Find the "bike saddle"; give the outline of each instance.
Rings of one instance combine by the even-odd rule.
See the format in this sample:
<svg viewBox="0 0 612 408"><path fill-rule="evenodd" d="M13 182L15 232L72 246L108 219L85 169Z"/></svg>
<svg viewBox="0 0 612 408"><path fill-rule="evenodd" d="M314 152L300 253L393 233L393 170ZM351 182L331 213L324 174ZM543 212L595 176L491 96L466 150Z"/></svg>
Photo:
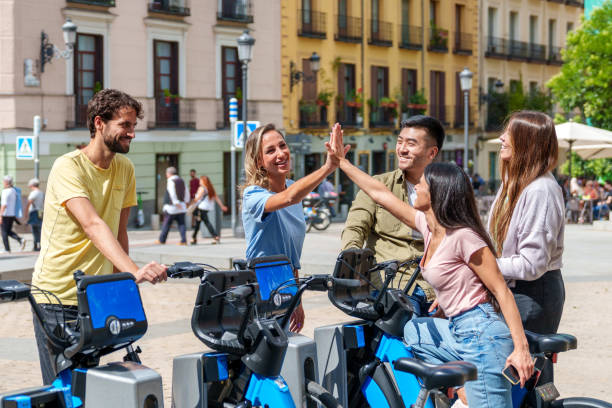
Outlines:
<svg viewBox="0 0 612 408"><path fill-rule="evenodd" d="M568 334L539 334L524 330L528 341L531 353L558 353L578 348L577 347L577 338Z"/></svg>
<svg viewBox="0 0 612 408"><path fill-rule="evenodd" d="M477 370L476 366L470 363L462 361L455 361L439 365L427 363L414 358L400 358L393 363L395 369L413 374L421 378L424 386L428 390L438 389L448 387L457 387L462 386L465 382L477 379Z"/></svg>

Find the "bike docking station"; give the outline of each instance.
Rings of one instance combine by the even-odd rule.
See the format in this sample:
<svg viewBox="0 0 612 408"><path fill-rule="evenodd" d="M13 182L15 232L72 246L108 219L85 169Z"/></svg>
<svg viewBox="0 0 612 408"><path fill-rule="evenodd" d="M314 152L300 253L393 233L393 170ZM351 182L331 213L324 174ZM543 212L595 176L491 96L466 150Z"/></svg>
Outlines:
<svg viewBox="0 0 612 408"><path fill-rule="evenodd" d="M31 408L46 407L69 408L85 407L90 408L153 408L163 407L162 378L157 372L141 364L137 352L131 348L131 344L142 337L147 329L147 322L138 288L131 273L121 273L99 276L86 276L80 270L74 273L77 288L78 310L77 322L65 320L61 321L54 331L46 327L43 312L31 293L45 296L45 292L14 281L12 286L7 283L12 281L0 281L0 299L12 301L21 298L28 298L48 340L63 351L56 360L57 379L49 386L7 393L0 395L0 408ZM99 366L100 357L119 350L127 347L127 353L122 362L115 362Z"/></svg>
<svg viewBox="0 0 612 408"><path fill-rule="evenodd" d="M273 256L254 259L242 266L243 270L213 271L196 270L196 265L185 263L169 270L169 276L179 278L201 276L201 280L191 320L192 330L198 339L215 351L206 353L194 353L176 357L173 362L172 395L173 406L207 408L213 400L216 406L230 398L238 406L249 401L252 406L303 407L316 408L317 404L307 398L307 381L317 382L315 341L305 336L284 331L289 320L288 311L294 309L299 299L296 287L286 286L288 282L294 282L292 266L285 256ZM250 286L253 293L246 296L244 290ZM250 318L254 305L256 318ZM238 300L246 300L246 304L239 304Z"/></svg>

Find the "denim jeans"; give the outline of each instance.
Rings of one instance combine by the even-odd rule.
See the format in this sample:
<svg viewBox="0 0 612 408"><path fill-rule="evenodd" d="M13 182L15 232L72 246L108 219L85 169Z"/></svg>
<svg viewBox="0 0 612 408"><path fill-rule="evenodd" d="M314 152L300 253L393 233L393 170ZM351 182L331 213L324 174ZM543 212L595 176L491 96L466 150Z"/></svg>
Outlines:
<svg viewBox="0 0 612 408"><path fill-rule="evenodd" d="M159 240L161 243L165 243L171 226L174 220L177 221L179 233L180 233L181 243L186 243L185 213L180 213L176 214L165 214L164 222L163 222L160 234Z"/></svg>
<svg viewBox="0 0 612 408"><path fill-rule="evenodd" d="M514 348L509 329L506 324L489 303L484 303L447 320L438 318L424 317L412 319L405 327L405 340L415 356L429 363L440 364L451 361L463 360L474 364L478 371L477 380L465 383L468 405L472 407L512 407L511 384L502 374L506 359Z"/></svg>
<svg viewBox="0 0 612 408"><path fill-rule="evenodd" d="M428 311L430 306L432 302L427 302L427 297L425 293L422 288L418 285L416 285L412 295L409 296L409 299L412 304L414 311L414 316L416 317L425 316L429 315Z"/></svg>

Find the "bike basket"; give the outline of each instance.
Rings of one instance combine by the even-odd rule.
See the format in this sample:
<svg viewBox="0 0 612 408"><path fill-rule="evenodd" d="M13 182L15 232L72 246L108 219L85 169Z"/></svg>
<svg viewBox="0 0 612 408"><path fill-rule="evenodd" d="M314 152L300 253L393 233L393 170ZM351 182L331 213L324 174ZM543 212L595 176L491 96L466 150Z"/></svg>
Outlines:
<svg viewBox="0 0 612 408"><path fill-rule="evenodd" d="M361 284L358 288L350 288L340 285L334 285L333 289L328 292L328 296L330 300L337 308L350 315L359 318L371 321L377 320L380 316L373 308L374 299L369 295L373 289L368 281L369 277L369 270L376 265L373 251L367 248L361 249L355 248L351 248L341 252L337 259L333 274L335 278L360 280Z"/></svg>
<svg viewBox="0 0 612 408"><path fill-rule="evenodd" d="M138 287L135 282L133 274L127 273L121 273L99 276L87 276L76 272L75 277L77 289L78 309L78 316L80 328L80 335L78 343L66 349L64 353L68 359L77 353L103 355L127 346L142 337L147 329L147 322Z"/></svg>
<svg viewBox="0 0 612 408"><path fill-rule="evenodd" d="M244 345L240 343L236 336L245 320L250 318L246 312L246 305L227 301L226 296L217 296L234 287L256 282L255 272L248 270L237 271L232 270L230 271L210 271L203 276L199 287L191 322L192 329L196 337L212 349L236 355L241 355L247 352Z"/></svg>

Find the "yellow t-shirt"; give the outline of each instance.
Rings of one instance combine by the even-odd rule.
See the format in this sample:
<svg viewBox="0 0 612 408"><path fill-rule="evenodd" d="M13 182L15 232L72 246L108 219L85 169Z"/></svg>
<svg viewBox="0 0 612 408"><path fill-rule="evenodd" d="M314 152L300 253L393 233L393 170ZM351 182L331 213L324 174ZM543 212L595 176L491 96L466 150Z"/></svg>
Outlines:
<svg viewBox="0 0 612 408"><path fill-rule="evenodd" d="M114 235L117 236L122 208L136 206L135 177L134 166L128 158L119 154L115 155L108 169L101 168L92 163L82 151L76 150L56 159L50 173L47 185L41 240L41 250L35 266L32 284L55 294L64 305L77 305L76 288L72 273L81 269L86 275L103 275L113 273L113 266L87 237L82 227L66 209L65 204L70 198L84 197L89 199L98 214L110 228ZM36 300L41 303L57 303L56 298L37 295Z"/></svg>

